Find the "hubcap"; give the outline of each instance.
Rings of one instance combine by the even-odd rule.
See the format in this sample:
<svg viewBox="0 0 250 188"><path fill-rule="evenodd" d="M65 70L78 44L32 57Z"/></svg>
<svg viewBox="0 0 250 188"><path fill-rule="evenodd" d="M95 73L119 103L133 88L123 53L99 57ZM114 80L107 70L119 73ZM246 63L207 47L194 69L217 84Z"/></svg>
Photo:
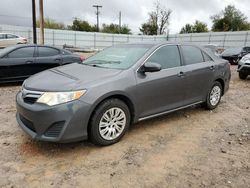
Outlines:
<svg viewBox="0 0 250 188"><path fill-rule="evenodd" d="M210 103L212 106L216 106L218 103L220 99L221 95L221 88L218 86L214 86L210 94Z"/></svg>
<svg viewBox="0 0 250 188"><path fill-rule="evenodd" d="M126 124L126 117L125 112L121 109L117 107L113 108L112 108L106 111L101 118L99 125L99 132L102 138L103 138L106 140L113 140L120 136L124 129Z"/></svg>

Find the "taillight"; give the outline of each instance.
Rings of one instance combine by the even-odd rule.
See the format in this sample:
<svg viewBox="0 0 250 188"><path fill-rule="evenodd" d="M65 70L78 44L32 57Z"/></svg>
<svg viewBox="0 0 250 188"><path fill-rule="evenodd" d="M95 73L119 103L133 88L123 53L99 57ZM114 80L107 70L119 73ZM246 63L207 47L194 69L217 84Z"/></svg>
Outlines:
<svg viewBox="0 0 250 188"><path fill-rule="evenodd" d="M80 56L80 60L83 61L85 60L85 57L84 56Z"/></svg>

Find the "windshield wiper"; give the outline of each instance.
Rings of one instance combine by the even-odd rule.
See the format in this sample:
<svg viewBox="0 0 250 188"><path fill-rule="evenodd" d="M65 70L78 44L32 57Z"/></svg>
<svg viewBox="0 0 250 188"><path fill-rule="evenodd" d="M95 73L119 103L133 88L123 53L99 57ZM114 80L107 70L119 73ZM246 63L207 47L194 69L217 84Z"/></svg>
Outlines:
<svg viewBox="0 0 250 188"><path fill-rule="evenodd" d="M85 63L91 65L96 64L94 65L99 64L119 64L122 62L120 61L112 61L98 60L92 60L94 61L90 61L90 63Z"/></svg>

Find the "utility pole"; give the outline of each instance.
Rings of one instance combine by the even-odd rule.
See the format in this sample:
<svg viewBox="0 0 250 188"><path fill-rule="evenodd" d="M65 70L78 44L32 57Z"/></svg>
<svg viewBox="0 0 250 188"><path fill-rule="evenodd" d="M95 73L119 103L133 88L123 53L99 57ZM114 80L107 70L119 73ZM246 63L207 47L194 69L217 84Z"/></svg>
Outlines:
<svg viewBox="0 0 250 188"><path fill-rule="evenodd" d="M102 8L102 6L98 5L93 5L93 7L97 9L96 16L97 14L97 27L96 25L97 29L97 32L99 32L99 17L100 11L99 13L99 8Z"/></svg>
<svg viewBox="0 0 250 188"><path fill-rule="evenodd" d="M39 0L39 4L40 18L40 44L44 45L44 15L43 4L43 0Z"/></svg>
<svg viewBox="0 0 250 188"><path fill-rule="evenodd" d="M32 0L32 13L33 27L33 43L36 44L37 44L37 39L36 24L36 7L35 0Z"/></svg>
<svg viewBox="0 0 250 188"><path fill-rule="evenodd" d="M121 33L121 10L119 13L119 33Z"/></svg>

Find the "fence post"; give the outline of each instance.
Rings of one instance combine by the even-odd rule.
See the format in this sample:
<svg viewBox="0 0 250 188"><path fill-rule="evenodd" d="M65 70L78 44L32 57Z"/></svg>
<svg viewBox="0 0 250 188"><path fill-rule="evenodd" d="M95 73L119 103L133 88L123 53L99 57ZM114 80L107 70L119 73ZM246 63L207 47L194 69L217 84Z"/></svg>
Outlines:
<svg viewBox="0 0 250 188"><path fill-rule="evenodd" d="M156 41L156 36L154 36L154 41Z"/></svg>
<svg viewBox="0 0 250 188"><path fill-rule="evenodd" d="M2 32L2 27L0 27L0 32Z"/></svg>
<svg viewBox="0 0 250 188"><path fill-rule="evenodd" d="M192 32L190 35L190 42L192 42Z"/></svg>
<svg viewBox="0 0 250 188"><path fill-rule="evenodd" d="M175 34L175 43L177 39L177 34Z"/></svg>
<svg viewBox="0 0 250 188"><path fill-rule="evenodd" d="M28 40L30 44L31 42L31 30L28 30Z"/></svg>
<svg viewBox="0 0 250 188"><path fill-rule="evenodd" d="M211 40L211 34L210 32L209 39L208 43L210 44Z"/></svg>
<svg viewBox="0 0 250 188"><path fill-rule="evenodd" d="M76 30L74 33L74 45L76 48Z"/></svg>
<svg viewBox="0 0 250 188"><path fill-rule="evenodd" d="M55 31L53 29L52 34L53 46L55 46Z"/></svg>
<svg viewBox="0 0 250 188"><path fill-rule="evenodd" d="M248 36L248 32L246 32L245 41L244 40L244 45L245 47L247 42Z"/></svg>
<svg viewBox="0 0 250 188"><path fill-rule="evenodd" d="M114 45L114 34L112 34L112 45Z"/></svg>
<svg viewBox="0 0 250 188"><path fill-rule="evenodd" d="M141 40L143 41L143 36L142 34Z"/></svg>
<svg viewBox="0 0 250 188"><path fill-rule="evenodd" d="M96 32L94 32L94 50L96 47Z"/></svg>
<svg viewBox="0 0 250 188"><path fill-rule="evenodd" d="M225 42L227 34L224 34L223 45L223 49L225 46Z"/></svg>

